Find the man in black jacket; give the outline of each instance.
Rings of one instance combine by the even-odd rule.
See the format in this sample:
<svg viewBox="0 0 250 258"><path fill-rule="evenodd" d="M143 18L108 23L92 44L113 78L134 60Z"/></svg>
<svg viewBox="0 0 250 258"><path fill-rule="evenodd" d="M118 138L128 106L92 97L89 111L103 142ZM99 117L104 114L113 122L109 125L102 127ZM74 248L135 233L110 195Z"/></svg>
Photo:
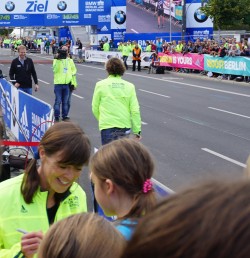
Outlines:
<svg viewBox="0 0 250 258"><path fill-rule="evenodd" d="M22 45L21 44L18 48L18 50L19 56L12 61L9 73L9 76L11 80L15 80L15 82L13 83L15 87L31 95L32 95L32 80L31 76L32 76L35 84L35 91L37 91L39 87L38 85L38 81L37 76L35 69L34 64L31 58L26 57L26 47Z"/></svg>

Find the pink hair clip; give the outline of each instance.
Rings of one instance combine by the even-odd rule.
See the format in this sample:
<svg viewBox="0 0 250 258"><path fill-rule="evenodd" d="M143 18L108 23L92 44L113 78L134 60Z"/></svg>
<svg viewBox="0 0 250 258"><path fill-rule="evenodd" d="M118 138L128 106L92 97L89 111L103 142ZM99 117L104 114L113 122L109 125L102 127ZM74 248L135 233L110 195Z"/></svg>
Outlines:
<svg viewBox="0 0 250 258"><path fill-rule="evenodd" d="M143 187L143 193L146 193L152 190L153 184L150 179L148 179L144 182Z"/></svg>

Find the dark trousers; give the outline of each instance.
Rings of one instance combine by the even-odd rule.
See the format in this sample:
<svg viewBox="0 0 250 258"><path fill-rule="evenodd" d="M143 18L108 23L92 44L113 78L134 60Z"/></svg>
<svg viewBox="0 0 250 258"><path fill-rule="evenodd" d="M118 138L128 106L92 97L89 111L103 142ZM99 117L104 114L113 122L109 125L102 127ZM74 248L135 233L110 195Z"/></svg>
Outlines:
<svg viewBox="0 0 250 258"><path fill-rule="evenodd" d="M141 60L133 60L133 69L131 70L135 71L136 67L136 61L138 64L138 68L137 66L139 72L141 69Z"/></svg>
<svg viewBox="0 0 250 258"><path fill-rule="evenodd" d="M128 67L127 62L128 56L123 56L123 61L126 68L128 71Z"/></svg>
<svg viewBox="0 0 250 258"><path fill-rule="evenodd" d="M128 128L108 128L110 129L105 129L101 130L101 137L102 145L104 145L114 140L116 140L120 138L127 137L130 135L130 129Z"/></svg>

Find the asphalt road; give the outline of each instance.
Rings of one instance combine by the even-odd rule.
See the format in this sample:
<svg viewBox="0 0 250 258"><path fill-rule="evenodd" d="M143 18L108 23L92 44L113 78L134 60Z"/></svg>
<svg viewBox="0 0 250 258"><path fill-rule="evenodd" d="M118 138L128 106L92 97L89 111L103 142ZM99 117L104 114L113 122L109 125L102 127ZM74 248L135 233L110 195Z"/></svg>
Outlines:
<svg viewBox="0 0 250 258"><path fill-rule="evenodd" d="M176 192L183 187L208 178L221 178L225 179L242 177L244 165L250 152L250 84L212 79L204 76L167 72L163 74L152 74L148 75L146 70L139 72L132 72L130 68L123 78L135 84L140 104L143 124L142 129L142 141L150 150L155 157L156 165L156 173L154 178ZM77 74L79 85L72 97L72 103L70 115L71 119L81 125L89 136L93 147L99 148L101 142L97 122L91 113L91 102L95 83L107 76L103 64L83 63L85 64L77 64L78 73ZM39 79L40 89L34 95L52 105L54 101L52 64L35 64ZM88 173L86 169L81 178L81 183L89 195ZM4 74L8 74L9 64L2 64L0 57L0 67ZM51 56L42 56L41 60L51 60ZM35 60L37 55L30 56ZM4 59L10 58L5 56Z"/></svg>

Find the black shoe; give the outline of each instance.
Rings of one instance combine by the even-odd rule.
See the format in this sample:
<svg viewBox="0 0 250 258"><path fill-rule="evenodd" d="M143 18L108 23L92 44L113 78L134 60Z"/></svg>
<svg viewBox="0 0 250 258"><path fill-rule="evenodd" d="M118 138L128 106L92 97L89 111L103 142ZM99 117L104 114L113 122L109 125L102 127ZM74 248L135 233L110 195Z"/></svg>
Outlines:
<svg viewBox="0 0 250 258"><path fill-rule="evenodd" d="M55 116L54 123L60 122L60 120L57 116L56 118Z"/></svg>
<svg viewBox="0 0 250 258"><path fill-rule="evenodd" d="M65 117L61 120L65 122L70 121L70 118L69 117Z"/></svg>

